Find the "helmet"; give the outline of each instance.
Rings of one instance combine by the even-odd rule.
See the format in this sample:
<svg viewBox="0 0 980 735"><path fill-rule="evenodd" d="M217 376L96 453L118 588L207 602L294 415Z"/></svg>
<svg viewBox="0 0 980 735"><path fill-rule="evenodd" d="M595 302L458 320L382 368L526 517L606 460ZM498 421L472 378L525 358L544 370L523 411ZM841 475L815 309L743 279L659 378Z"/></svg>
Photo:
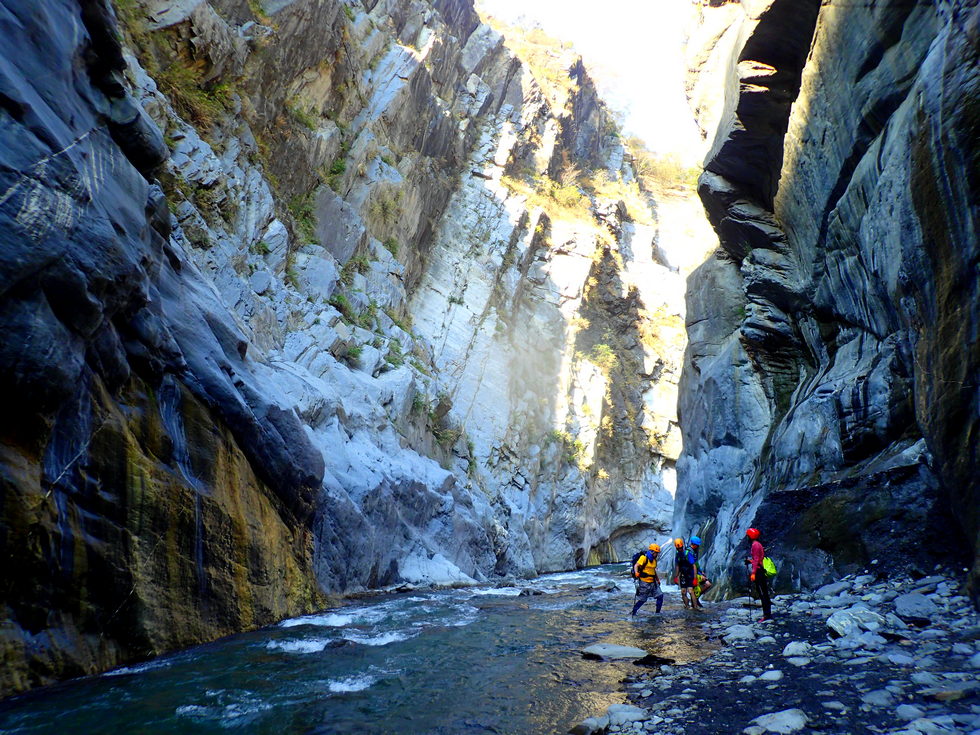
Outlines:
<svg viewBox="0 0 980 735"><path fill-rule="evenodd" d="M658 553L661 551L661 547L657 544L655 543L651 543L648 548L656 553Z"/></svg>
<svg viewBox="0 0 980 735"><path fill-rule="evenodd" d="M693 536L693 534L690 538L690 543L693 545L700 545L701 543L701 539L697 536Z"/></svg>
<svg viewBox="0 0 980 735"><path fill-rule="evenodd" d="M679 538L675 538L677 539L674 539L674 546L679 549L683 548L684 542L683 544L683 539Z"/></svg>
<svg viewBox="0 0 980 735"><path fill-rule="evenodd" d="M752 540L757 540L761 535L759 530L755 528L749 528L746 532L747 537Z"/></svg>

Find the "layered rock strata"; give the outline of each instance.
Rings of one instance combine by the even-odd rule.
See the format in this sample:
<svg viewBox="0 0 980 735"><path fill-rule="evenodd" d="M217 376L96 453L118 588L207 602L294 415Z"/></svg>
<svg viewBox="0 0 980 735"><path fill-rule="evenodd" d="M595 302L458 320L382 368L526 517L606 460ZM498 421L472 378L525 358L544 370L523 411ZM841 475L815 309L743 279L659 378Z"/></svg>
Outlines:
<svg viewBox="0 0 980 735"><path fill-rule="evenodd" d="M781 2L703 6L693 55L691 97L706 133L715 137L699 190L722 246L689 280L689 339L680 405L686 447L680 461L675 527L698 529L708 537L707 565L729 582L742 579L740 541L747 526L758 525L783 563L780 584L796 587L818 584L836 573L874 562L880 569L931 568L934 562L978 558L976 434L978 426L978 298L977 61L980 12L972 3L845 5ZM711 98L710 86L726 89L726 96ZM979 567L971 560L974 592Z"/></svg>
<svg viewBox="0 0 980 735"><path fill-rule="evenodd" d="M527 575L617 558L667 531L679 437L674 406L683 340L683 276L693 259L686 242L670 241L688 199L640 190L627 153L581 62L566 50L545 53L554 66L532 70L464 2L286 0L282 2L35 1L6 3L0 15L5 52L0 76L1 364L7 406L2 418L2 548L13 562L3 597L4 693L94 671L311 610L329 594L405 582L451 584L498 575Z"/></svg>

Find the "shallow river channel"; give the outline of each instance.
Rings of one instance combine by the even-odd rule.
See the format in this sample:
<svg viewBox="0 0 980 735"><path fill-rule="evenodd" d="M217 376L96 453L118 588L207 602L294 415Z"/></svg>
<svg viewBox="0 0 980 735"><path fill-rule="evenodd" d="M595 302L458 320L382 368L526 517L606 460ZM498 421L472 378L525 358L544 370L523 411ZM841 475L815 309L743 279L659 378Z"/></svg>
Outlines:
<svg viewBox="0 0 980 735"><path fill-rule="evenodd" d="M675 588L668 587L663 615L655 616L651 599L634 622L627 619L634 589L621 564L538 578L513 587L422 590L361 598L339 607L95 677L76 681L0 703L0 732L62 735L110 733L222 733L322 735L348 733L552 735L565 732L582 719L604 712L608 705L626 700L621 679L638 669L632 663L585 660L580 649L597 642L632 645L681 663L707 655L699 623L703 614L682 610Z"/></svg>

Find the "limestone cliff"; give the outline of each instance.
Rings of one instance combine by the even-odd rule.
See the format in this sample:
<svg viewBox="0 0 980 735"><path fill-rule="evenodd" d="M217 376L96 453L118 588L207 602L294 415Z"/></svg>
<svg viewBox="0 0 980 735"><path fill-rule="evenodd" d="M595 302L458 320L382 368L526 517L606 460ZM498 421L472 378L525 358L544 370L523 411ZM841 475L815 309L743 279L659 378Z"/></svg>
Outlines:
<svg viewBox="0 0 980 735"><path fill-rule="evenodd" d="M692 36L689 94L711 146L699 190L722 246L689 280L688 322L690 337L679 404L684 439L674 526L701 530L709 545L708 564L730 582L742 579L740 539L749 525L760 527L783 566L780 584L797 587L817 584L851 568L928 569L937 561L977 559L979 526L976 440L980 415L978 318L978 109L980 10L971 2L845 4L771 1L755 3L709 3L700 8L701 22Z"/></svg>
<svg viewBox="0 0 980 735"><path fill-rule="evenodd" d="M684 225L691 199L665 182L647 187L579 58L535 35L508 40L480 20L467 1L387 0L346 4L335 0L10 0L0 10L0 183L2 379L7 402L1 424L2 546L13 572L4 579L3 691L15 691L310 611L329 594L406 582L448 584L568 568L623 556L632 546L667 534L679 437L674 406L683 344L683 278L695 260Z"/></svg>

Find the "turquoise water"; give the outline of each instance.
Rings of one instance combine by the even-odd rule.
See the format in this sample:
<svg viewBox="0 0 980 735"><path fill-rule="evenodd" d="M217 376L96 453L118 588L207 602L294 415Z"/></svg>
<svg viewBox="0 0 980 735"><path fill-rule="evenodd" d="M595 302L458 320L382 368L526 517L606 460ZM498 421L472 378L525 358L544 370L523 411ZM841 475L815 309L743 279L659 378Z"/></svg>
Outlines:
<svg viewBox="0 0 980 735"><path fill-rule="evenodd" d="M652 600L643 608L637 622L627 621L633 588L620 565L545 576L516 587L418 591L360 599L347 605L91 678L68 683L0 704L0 732L62 735L110 733L222 733L331 735L337 733L379 734L390 733L535 735L566 732L574 723L603 712L609 704L625 701L621 679L638 669L631 664L590 661L581 657L581 649L597 641L633 645L682 662L702 657L700 615L684 611L669 587L663 616L654 616Z"/></svg>

